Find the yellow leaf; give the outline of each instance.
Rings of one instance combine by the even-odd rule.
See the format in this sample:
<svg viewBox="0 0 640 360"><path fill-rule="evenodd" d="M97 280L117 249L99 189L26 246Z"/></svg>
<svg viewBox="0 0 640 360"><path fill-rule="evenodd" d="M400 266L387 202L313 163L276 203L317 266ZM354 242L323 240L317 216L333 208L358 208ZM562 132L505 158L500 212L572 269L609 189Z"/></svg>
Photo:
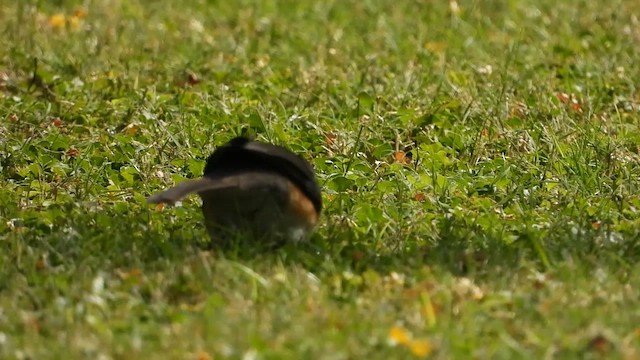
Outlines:
<svg viewBox="0 0 640 360"><path fill-rule="evenodd" d="M447 48L447 43L443 42L426 42L423 46L425 49L434 52L440 52Z"/></svg>
<svg viewBox="0 0 640 360"><path fill-rule="evenodd" d="M124 128L123 132L129 135L134 135L137 133L138 133L139 128L140 127L134 124L129 124Z"/></svg>
<svg viewBox="0 0 640 360"><path fill-rule="evenodd" d="M434 327L437 323L435 310L429 294L425 292L421 293L422 307L422 313L429 327Z"/></svg>
<svg viewBox="0 0 640 360"><path fill-rule="evenodd" d="M415 339L410 342L408 346L410 350L415 356L420 357L426 357L431 353L433 349L431 343L426 339Z"/></svg>
<svg viewBox="0 0 640 360"><path fill-rule="evenodd" d="M60 13L51 16L48 21L50 26L55 29L63 29L65 26L66 22L65 15Z"/></svg>
<svg viewBox="0 0 640 360"><path fill-rule="evenodd" d="M411 341L409 332L405 329L399 326L395 325L390 329L388 336L389 342L391 342L393 345L400 344L406 345L407 344Z"/></svg>

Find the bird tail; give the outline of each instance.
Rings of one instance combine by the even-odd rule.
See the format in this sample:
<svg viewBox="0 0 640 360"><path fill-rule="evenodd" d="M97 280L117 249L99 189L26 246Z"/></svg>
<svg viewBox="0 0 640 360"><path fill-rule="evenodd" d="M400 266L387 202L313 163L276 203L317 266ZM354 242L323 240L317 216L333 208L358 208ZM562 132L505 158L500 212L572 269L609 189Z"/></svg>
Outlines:
<svg viewBox="0 0 640 360"><path fill-rule="evenodd" d="M147 202L151 204L165 203L172 205L190 194L195 193L201 194L210 191L224 191L234 189L245 191L258 188L268 188L274 191L279 190L279 191L288 192L290 182L283 177L276 174L257 172L247 172L247 173L231 175L220 177L211 177L207 176L197 179L189 180L182 182L175 186L159 193L153 195L147 198Z"/></svg>
<svg viewBox="0 0 640 360"><path fill-rule="evenodd" d="M173 187L159 193L153 195L147 198L147 202L151 204L165 203L173 205L175 203L181 200L188 195L194 193L199 193L205 191L214 189L226 185L215 179L203 177L202 178L184 181Z"/></svg>

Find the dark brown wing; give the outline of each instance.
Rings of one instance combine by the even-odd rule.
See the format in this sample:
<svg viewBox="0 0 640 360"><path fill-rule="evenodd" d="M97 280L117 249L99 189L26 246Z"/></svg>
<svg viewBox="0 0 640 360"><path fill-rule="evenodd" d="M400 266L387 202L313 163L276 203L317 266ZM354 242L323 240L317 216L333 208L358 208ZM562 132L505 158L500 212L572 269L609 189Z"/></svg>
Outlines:
<svg viewBox="0 0 640 360"><path fill-rule="evenodd" d="M205 177L215 177L233 172L256 171L272 171L284 176L297 186L312 202L316 211L320 213L322 206L321 193L312 167L305 159L283 147L251 140L242 137L238 137L220 147L208 158L204 173Z"/></svg>

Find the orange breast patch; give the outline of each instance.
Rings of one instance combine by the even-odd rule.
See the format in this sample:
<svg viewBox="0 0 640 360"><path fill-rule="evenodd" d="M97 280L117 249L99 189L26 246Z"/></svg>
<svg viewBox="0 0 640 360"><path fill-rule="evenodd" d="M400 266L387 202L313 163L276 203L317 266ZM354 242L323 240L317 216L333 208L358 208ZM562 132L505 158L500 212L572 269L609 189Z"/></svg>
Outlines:
<svg viewBox="0 0 640 360"><path fill-rule="evenodd" d="M312 202L309 199L295 184L289 183L289 197L291 210L298 216L304 219L311 225L315 225L318 220L318 214L315 209Z"/></svg>

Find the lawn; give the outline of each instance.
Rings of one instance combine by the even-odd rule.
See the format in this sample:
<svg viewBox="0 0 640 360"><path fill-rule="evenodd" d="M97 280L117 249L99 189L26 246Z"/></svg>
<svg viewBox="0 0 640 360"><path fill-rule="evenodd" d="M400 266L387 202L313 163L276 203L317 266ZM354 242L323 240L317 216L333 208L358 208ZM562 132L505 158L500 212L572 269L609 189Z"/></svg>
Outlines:
<svg viewBox="0 0 640 360"><path fill-rule="evenodd" d="M452 0L339 1L249 0L234 1L196 0L20 0L0 3L0 359L529 359L640 358L640 4L637 0L508 1ZM208 250L198 197L190 197L176 208L147 206L146 196L185 179L201 176L207 156L220 145L241 133L288 147L313 163L323 192L323 220L309 242L264 253L247 241L225 252Z"/></svg>

